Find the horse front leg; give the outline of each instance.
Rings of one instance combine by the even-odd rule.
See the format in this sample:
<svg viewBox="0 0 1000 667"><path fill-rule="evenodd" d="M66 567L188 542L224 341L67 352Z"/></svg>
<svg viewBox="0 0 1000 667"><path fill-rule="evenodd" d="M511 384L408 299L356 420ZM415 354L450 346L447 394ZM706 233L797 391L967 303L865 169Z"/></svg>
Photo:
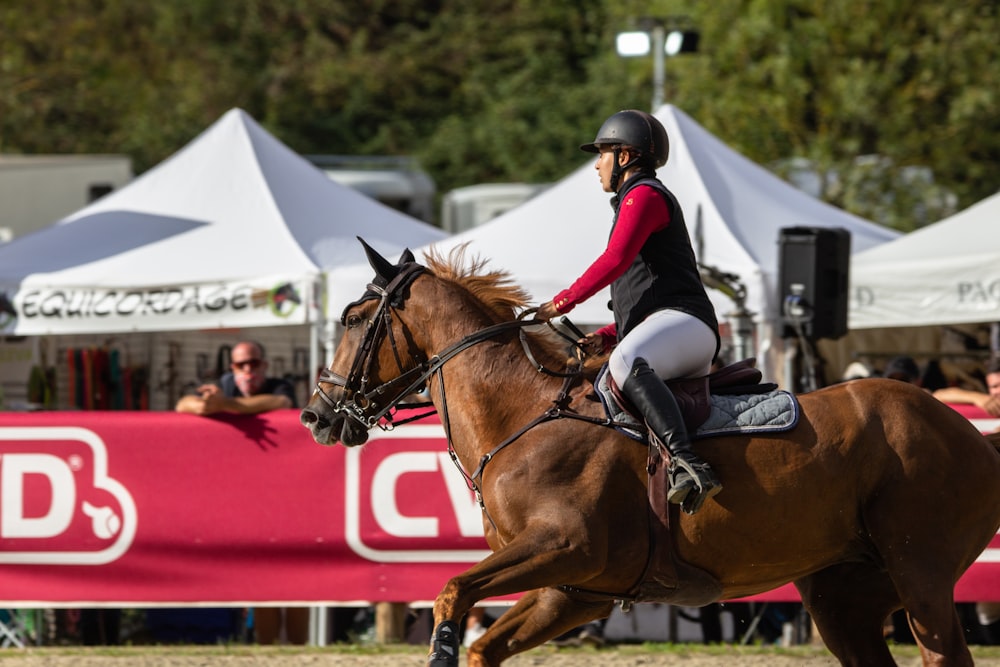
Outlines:
<svg viewBox="0 0 1000 667"><path fill-rule="evenodd" d="M468 667L497 667L505 660L515 654L540 645L586 623L605 618L610 615L614 604L612 600L584 600L555 587L533 590L525 594L491 626L487 633L473 644L468 651Z"/></svg>
<svg viewBox="0 0 1000 667"><path fill-rule="evenodd" d="M473 605L483 599L549 587L561 584L586 582L604 570L604 557L596 558L590 550L575 546L553 526L544 526L532 531L522 533L514 540L462 574L450 580L436 599L434 607L435 631L431 641L430 667L458 667L458 623ZM520 639L518 627L501 623L510 637L517 636L520 640L499 652L494 649L491 637L495 634L492 627L476 644L484 653L508 656L535 646L579 624L575 617L561 623L557 618L534 612L524 617L524 640ZM600 617L600 612L610 608L610 602L578 615L585 621ZM538 593L528 593L527 608L534 606ZM490 665L495 663L481 661L473 664ZM572 609L573 605L565 604L564 612ZM470 651L470 661L474 654L480 651Z"/></svg>

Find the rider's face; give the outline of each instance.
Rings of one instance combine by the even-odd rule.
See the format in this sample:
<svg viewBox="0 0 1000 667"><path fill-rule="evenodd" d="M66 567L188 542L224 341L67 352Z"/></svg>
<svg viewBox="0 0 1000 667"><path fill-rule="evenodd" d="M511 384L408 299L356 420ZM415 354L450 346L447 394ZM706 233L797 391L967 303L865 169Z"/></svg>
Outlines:
<svg viewBox="0 0 1000 667"><path fill-rule="evenodd" d="M615 145L601 145L595 167L599 175L603 190L610 193L614 191L611 186L612 173L615 162ZM627 163L630 158L628 149L623 148L618 151L618 162L623 165ZM619 177L619 188L626 179L632 169L630 169Z"/></svg>
<svg viewBox="0 0 1000 667"><path fill-rule="evenodd" d="M601 146L599 152L595 167L598 172L602 187L605 192L612 192L611 185L611 176L614 163L614 156L613 147L609 146Z"/></svg>

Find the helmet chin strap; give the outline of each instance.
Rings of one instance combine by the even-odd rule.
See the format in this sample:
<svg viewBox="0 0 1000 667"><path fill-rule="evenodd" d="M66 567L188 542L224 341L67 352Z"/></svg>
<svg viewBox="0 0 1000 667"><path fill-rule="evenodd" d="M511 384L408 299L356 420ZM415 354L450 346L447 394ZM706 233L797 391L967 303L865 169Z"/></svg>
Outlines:
<svg viewBox="0 0 1000 667"><path fill-rule="evenodd" d="M639 160L641 156L637 155L633 157L624 165L620 165L620 159L621 147L617 144L613 149L613 155L614 163L610 177L610 185L613 192L617 192L620 184L619 182L622 175L625 171L635 165Z"/></svg>

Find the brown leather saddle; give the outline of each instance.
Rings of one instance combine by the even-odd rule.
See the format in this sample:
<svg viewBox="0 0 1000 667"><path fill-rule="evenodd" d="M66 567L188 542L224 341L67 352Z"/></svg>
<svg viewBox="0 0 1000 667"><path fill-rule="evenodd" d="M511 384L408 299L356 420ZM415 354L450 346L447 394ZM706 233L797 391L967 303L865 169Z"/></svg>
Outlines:
<svg viewBox="0 0 1000 667"><path fill-rule="evenodd" d="M669 484L666 454L651 439L647 463L650 528L650 548L644 573L629 592L623 606L633 602L664 602L684 606L701 606L720 600L722 583L711 574L680 559L674 550L670 527L677 519L678 505L670 506L666 500ZM711 413L711 394L737 395L766 393L778 388L774 383L762 383L762 372L755 367L756 358L749 358L726 366L706 376L666 381L680 407L688 429L693 431L707 420ZM642 423L643 419L622 394L609 375L608 379L614 396L621 406Z"/></svg>
<svg viewBox="0 0 1000 667"><path fill-rule="evenodd" d="M731 395L764 393L775 390L778 386L773 383L762 383L762 373L756 366L756 358L748 358L728 365L705 376L693 378L682 378L669 380L665 383L671 390L677 402L689 431L694 431L709 418L711 410L711 394ZM607 379L615 398L621 407L642 423L642 416L627 399L609 374Z"/></svg>

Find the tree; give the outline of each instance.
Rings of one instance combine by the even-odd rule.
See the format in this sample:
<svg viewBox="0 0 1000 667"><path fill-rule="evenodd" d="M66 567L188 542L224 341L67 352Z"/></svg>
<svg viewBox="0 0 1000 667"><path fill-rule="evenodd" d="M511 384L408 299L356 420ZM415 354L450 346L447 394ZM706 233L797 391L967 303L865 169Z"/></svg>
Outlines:
<svg viewBox="0 0 1000 667"><path fill-rule="evenodd" d="M922 221L946 214L951 191L962 208L996 191L1000 148L998 9L988 0L970 0L956 7L924 0L773 0L697 2L690 0L555 0L543 3L526 0L373 0L363 3L340 0L197 0L136 3L123 0L59 0L58 12L48 3L0 0L0 152L109 152L129 154L139 172L166 158L232 107L241 107L299 153L415 154L443 191L484 181L553 181L586 159L577 149L614 110L647 107L652 75L649 59L621 59L614 54L614 35L639 16L684 17L702 32L699 54L669 59L666 97L746 156L767 166L807 159L827 186L823 197L857 214L908 229Z"/></svg>
<svg viewBox="0 0 1000 667"><path fill-rule="evenodd" d="M679 94L694 117L750 158L766 164L782 158L800 157L813 161L831 184L866 180L872 159L858 161L859 156L873 156L887 169L885 187L912 183L906 172L914 167L931 169L938 184L956 193L963 208L998 190L996 179L985 176L1000 160L1000 119L996 113L1000 48L995 39L998 12L993 2L975 1L958 8L930 2L836 0L832 2L761 0L750 4L729 0L707 6L700 21L709 55L680 73ZM884 198L862 198L863 188L834 187L823 194L830 201L862 216L880 212L878 219L904 229L913 228L913 197L898 196L893 211L883 211ZM932 188L923 206L940 206L941 190Z"/></svg>

